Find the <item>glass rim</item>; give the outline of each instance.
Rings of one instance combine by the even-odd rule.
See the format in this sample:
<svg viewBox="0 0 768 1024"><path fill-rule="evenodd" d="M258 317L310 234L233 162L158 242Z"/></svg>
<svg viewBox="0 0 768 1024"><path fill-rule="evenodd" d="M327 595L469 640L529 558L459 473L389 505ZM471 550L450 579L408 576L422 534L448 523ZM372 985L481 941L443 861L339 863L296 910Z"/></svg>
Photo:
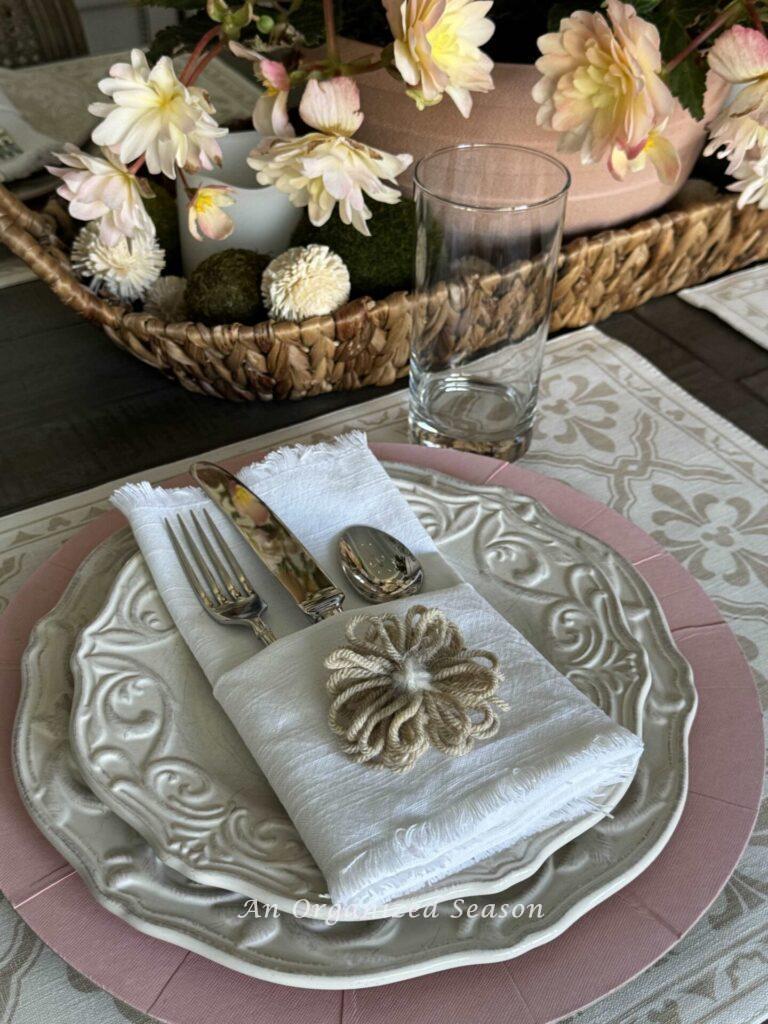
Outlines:
<svg viewBox="0 0 768 1024"><path fill-rule="evenodd" d="M572 183L571 173L565 165L555 157L531 147L505 143L483 142L453 144L442 147L420 158L414 168L414 182L417 187L432 198L456 208L494 212L523 212L546 206L558 201L566 194ZM545 198L525 203L509 204L488 204L463 202L452 198L425 184L420 173L429 161L442 155L460 150L480 150L493 149L521 153L541 159L560 170L564 176L564 184L560 189Z"/></svg>

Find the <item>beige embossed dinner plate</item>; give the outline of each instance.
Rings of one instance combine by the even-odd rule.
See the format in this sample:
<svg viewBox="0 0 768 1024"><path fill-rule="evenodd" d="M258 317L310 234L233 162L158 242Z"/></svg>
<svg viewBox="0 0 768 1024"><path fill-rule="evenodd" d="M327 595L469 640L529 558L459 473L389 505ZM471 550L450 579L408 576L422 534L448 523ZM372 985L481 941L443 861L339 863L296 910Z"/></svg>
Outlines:
<svg viewBox="0 0 768 1024"><path fill-rule="evenodd" d="M121 564L135 547L125 531L98 548L75 575L58 606L36 626L24 662L24 686L17 721L14 754L18 784L31 814L50 841L75 866L100 904L146 933L170 941L244 973L285 984L318 988L341 988L383 984L455 966L510 959L556 937L589 910L635 878L664 848L681 813L687 786L687 737L696 702L690 669L676 649L649 587L624 561L602 545L602 569L618 597L629 629L647 655L651 682L641 719L645 750L635 779L613 814L546 859L534 876L493 896L478 897L479 913L459 914L451 901L437 905L433 914L330 925L283 914L255 917L242 896L193 882L159 860L148 843L84 785L69 745L69 710L74 684L67 667L79 632L91 622L99 601L106 599ZM435 474L395 467L397 482L450 559L469 531L482 549L474 572L492 577L508 602L544 574L536 551L518 546L506 509L510 500L523 519L536 516L537 504L501 488L478 488ZM595 541L574 532L576 546L589 548ZM610 707L622 704L621 694L610 695ZM472 495L480 496L480 509L472 510Z"/></svg>
<svg viewBox="0 0 768 1024"><path fill-rule="evenodd" d="M301 900L301 911L311 918L360 919L360 913L333 906L325 891L325 881L266 780L213 695L210 686L169 617L140 553L120 572L103 610L83 633L73 658L75 696L71 720L71 744L87 784L104 803L145 837L162 861L193 880L250 896L291 912ZM465 577L558 668L620 724L637 731L650 679L647 655L629 631L620 603L600 566L607 549L596 542L578 545L579 537L530 500L506 492L500 516L493 489L462 488L447 479L417 490L420 513L441 549ZM465 896L497 892L530 876L551 853L591 826L615 806L630 780L594 793L594 812L546 829L438 883L361 916L386 917ZM419 481L419 470L397 470L400 480Z"/></svg>

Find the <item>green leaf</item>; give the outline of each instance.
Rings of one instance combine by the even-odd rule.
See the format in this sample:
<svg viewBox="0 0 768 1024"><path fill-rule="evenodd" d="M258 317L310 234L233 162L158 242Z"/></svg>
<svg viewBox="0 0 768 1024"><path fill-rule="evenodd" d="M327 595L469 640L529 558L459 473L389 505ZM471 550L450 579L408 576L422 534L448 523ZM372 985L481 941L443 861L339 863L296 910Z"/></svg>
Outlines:
<svg viewBox="0 0 768 1024"><path fill-rule="evenodd" d="M634 0L634 6L637 12L641 17L648 18L656 8L660 6L662 0Z"/></svg>
<svg viewBox="0 0 768 1024"><path fill-rule="evenodd" d="M705 7L713 7L713 3L693 0L666 0L654 9L650 18L659 30L663 61L668 62L685 48L691 40L689 28ZM703 101L706 84L706 60L700 52L694 52L665 77L671 91L697 121L703 117Z"/></svg>
<svg viewBox="0 0 768 1024"><path fill-rule="evenodd" d="M706 63L699 52L690 56L665 77L670 89L680 102L696 120L701 120L704 115L703 103L706 87Z"/></svg>
<svg viewBox="0 0 768 1024"><path fill-rule="evenodd" d="M204 33L212 27L212 23L205 11L200 11L177 25L168 26L157 33L148 51L148 60L152 65L163 56L174 56L192 49Z"/></svg>
<svg viewBox="0 0 768 1024"><path fill-rule="evenodd" d="M289 22L303 37L308 47L316 47L322 45L325 40L325 30L322 0L303 0L297 10L289 16ZM344 20L344 4L339 0L334 0L334 16L337 34L343 32L346 27Z"/></svg>

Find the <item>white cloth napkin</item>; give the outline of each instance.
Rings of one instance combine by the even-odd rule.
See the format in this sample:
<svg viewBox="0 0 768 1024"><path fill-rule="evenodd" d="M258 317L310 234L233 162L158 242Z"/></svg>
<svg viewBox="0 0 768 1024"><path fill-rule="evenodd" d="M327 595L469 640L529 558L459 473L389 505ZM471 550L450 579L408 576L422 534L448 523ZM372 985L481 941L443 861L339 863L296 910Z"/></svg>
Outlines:
<svg viewBox="0 0 768 1024"><path fill-rule="evenodd" d="M282 639L257 653L250 633L216 625L201 611L169 545L163 521L169 513L211 505L196 488L165 490L142 483L123 486L112 499L127 516L169 612L213 685L214 694L242 736L324 874L334 903L348 907L370 908L422 889L551 825L572 821L593 810L610 811L605 789L634 775L643 746L639 738L611 721L561 675L446 562L369 449L364 435L355 432L328 444L278 451L238 474L298 536L332 579L342 584L336 551L340 530L354 522L376 526L394 534L420 558L426 572L423 594L380 606L367 606L347 589L345 612L312 626L217 510L215 519L270 605L268 621ZM402 613L415 602L437 607L462 628L468 646L493 650L499 657L506 678L498 693L509 705L495 738L477 744L470 754L454 759L431 749L405 774L355 764L340 750L340 742L328 725L325 656L344 641L344 628L362 606L371 614Z"/></svg>
<svg viewBox="0 0 768 1024"><path fill-rule="evenodd" d="M27 176L43 167L51 158L51 152L61 144L57 141L39 132L24 120L5 92L0 88L0 181L13 181Z"/></svg>

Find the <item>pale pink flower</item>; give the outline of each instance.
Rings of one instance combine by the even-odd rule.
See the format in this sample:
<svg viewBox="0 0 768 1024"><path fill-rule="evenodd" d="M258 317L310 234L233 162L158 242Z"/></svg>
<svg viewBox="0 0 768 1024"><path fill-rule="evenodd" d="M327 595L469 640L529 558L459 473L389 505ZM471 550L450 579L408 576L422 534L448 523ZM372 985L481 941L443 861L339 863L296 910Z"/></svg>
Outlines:
<svg viewBox="0 0 768 1024"><path fill-rule="evenodd" d="M197 189L189 204L188 217L189 232L200 242L203 236L211 239L222 240L230 236L235 228L232 219L222 208L233 205L235 201L232 195L232 189L225 185L203 186Z"/></svg>
<svg viewBox="0 0 768 1024"><path fill-rule="evenodd" d="M713 120L710 129L710 141L705 151L706 156L714 153L729 161L728 172L734 174L756 146L763 153L768 153L768 40L757 30L736 25L722 34L707 54L711 72L732 85L735 94L731 100Z"/></svg>
<svg viewBox="0 0 768 1024"><path fill-rule="evenodd" d="M493 89L491 74L494 62L479 49L493 36L494 23L485 17L492 6L492 0L383 0L390 28L394 38L394 59L397 70L410 88L408 92L420 109L436 104L447 94L454 102L464 117L468 117L472 107L472 92L487 93Z"/></svg>
<svg viewBox="0 0 768 1024"><path fill-rule="evenodd" d="M170 57L163 57L150 69L145 56L139 49L131 51L131 64L117 63L110 68L110 77L99 81L99 89L112 99L112 103L95 103L88 108L91 113L105 120L93 130L93 141L112 150L126 165L145 155L149 173L162 173L171 179L176 177L176 167L195 172L202 167L209 170L221 162L221 152L217 139L228 133L227 129L220 127L212 116L214 111L203 89L184 85L178 80Z"/></svg>
<svg viewBox="0 0 768 1024"><path fill-rule="evenodd" d="M101 240L108 246L116 245L122 238L131 238L138 232L153 232L152 223L142 200L142 196L149 198L154 194L148 184L139 180L109 151L103 150L103 157L88 154L71 144L65 144L63 152L53 154L64 166L46 168L50 173L62 179L62 183L57 190L58 194L69 203L69 214L76 219L86 221L98 220Z"/></svg>
<svg viewBox="0 0 768 1024"><path fill-rule="evenodd" d="M533 97L540 105L537 122L560 133L559 148L564 151L580 152L582 164L595 163L607 157L614 163L614 172L625 173L643 152L653 131L658 134L672 113L675 101L661 77L660 39L656 27L638 16L632 6L616 0L607 0L608 21L602 14L579 11L561 21L559 31L544 35L537 41L542 54L535 65L544 77L534 86ZM671 167L671 160L664 158L663 167ZM666 139L662 147L668 156Z"/></svg>
<svg viewBox="0 0 768 1024"><path fill-rule="evenodd" d="M262 54L236 41L232 41L229 46L232 53L252 62L254 73L264 90L256 102L252 118L254 127L263 135L272 136L293 137L295 133L288 117L288 102L291 85L288 72L284 64L267 58Z"/></svg>
<svg viewBox="0 0 768 1024"><path fill-rule="evenodd" d="M619 145L613 146L608 165L610 171L617 180L624 180L627 173L644 169L648 160L652 163L661 182L668 185L673 184L679 177L681 169L680 157L671 141L662 134L667 122L663 122L658 129L652 129L642 149L633 158Z"/></svg>
<svg viewBox="0 0 768 1024"><path fill-rule="evenodd" d="M273 185L288 196L294 206L307 207L310 221L317 227L327 222L337 204L342 221L353 226L364 235L371 234L366 223L372 214L365 202L364 195L380 202L394 204L400 200L400 192L384 183L393 181L412 162L410 154L393 155L363 144L351 138L362 122L359 92L355 83L349 78L338 77L325 81L309 80L298 111L305 123L316 130L296 139L266 138L249 155L248 164L257 171L257 180L264 185Z"/></svg>

